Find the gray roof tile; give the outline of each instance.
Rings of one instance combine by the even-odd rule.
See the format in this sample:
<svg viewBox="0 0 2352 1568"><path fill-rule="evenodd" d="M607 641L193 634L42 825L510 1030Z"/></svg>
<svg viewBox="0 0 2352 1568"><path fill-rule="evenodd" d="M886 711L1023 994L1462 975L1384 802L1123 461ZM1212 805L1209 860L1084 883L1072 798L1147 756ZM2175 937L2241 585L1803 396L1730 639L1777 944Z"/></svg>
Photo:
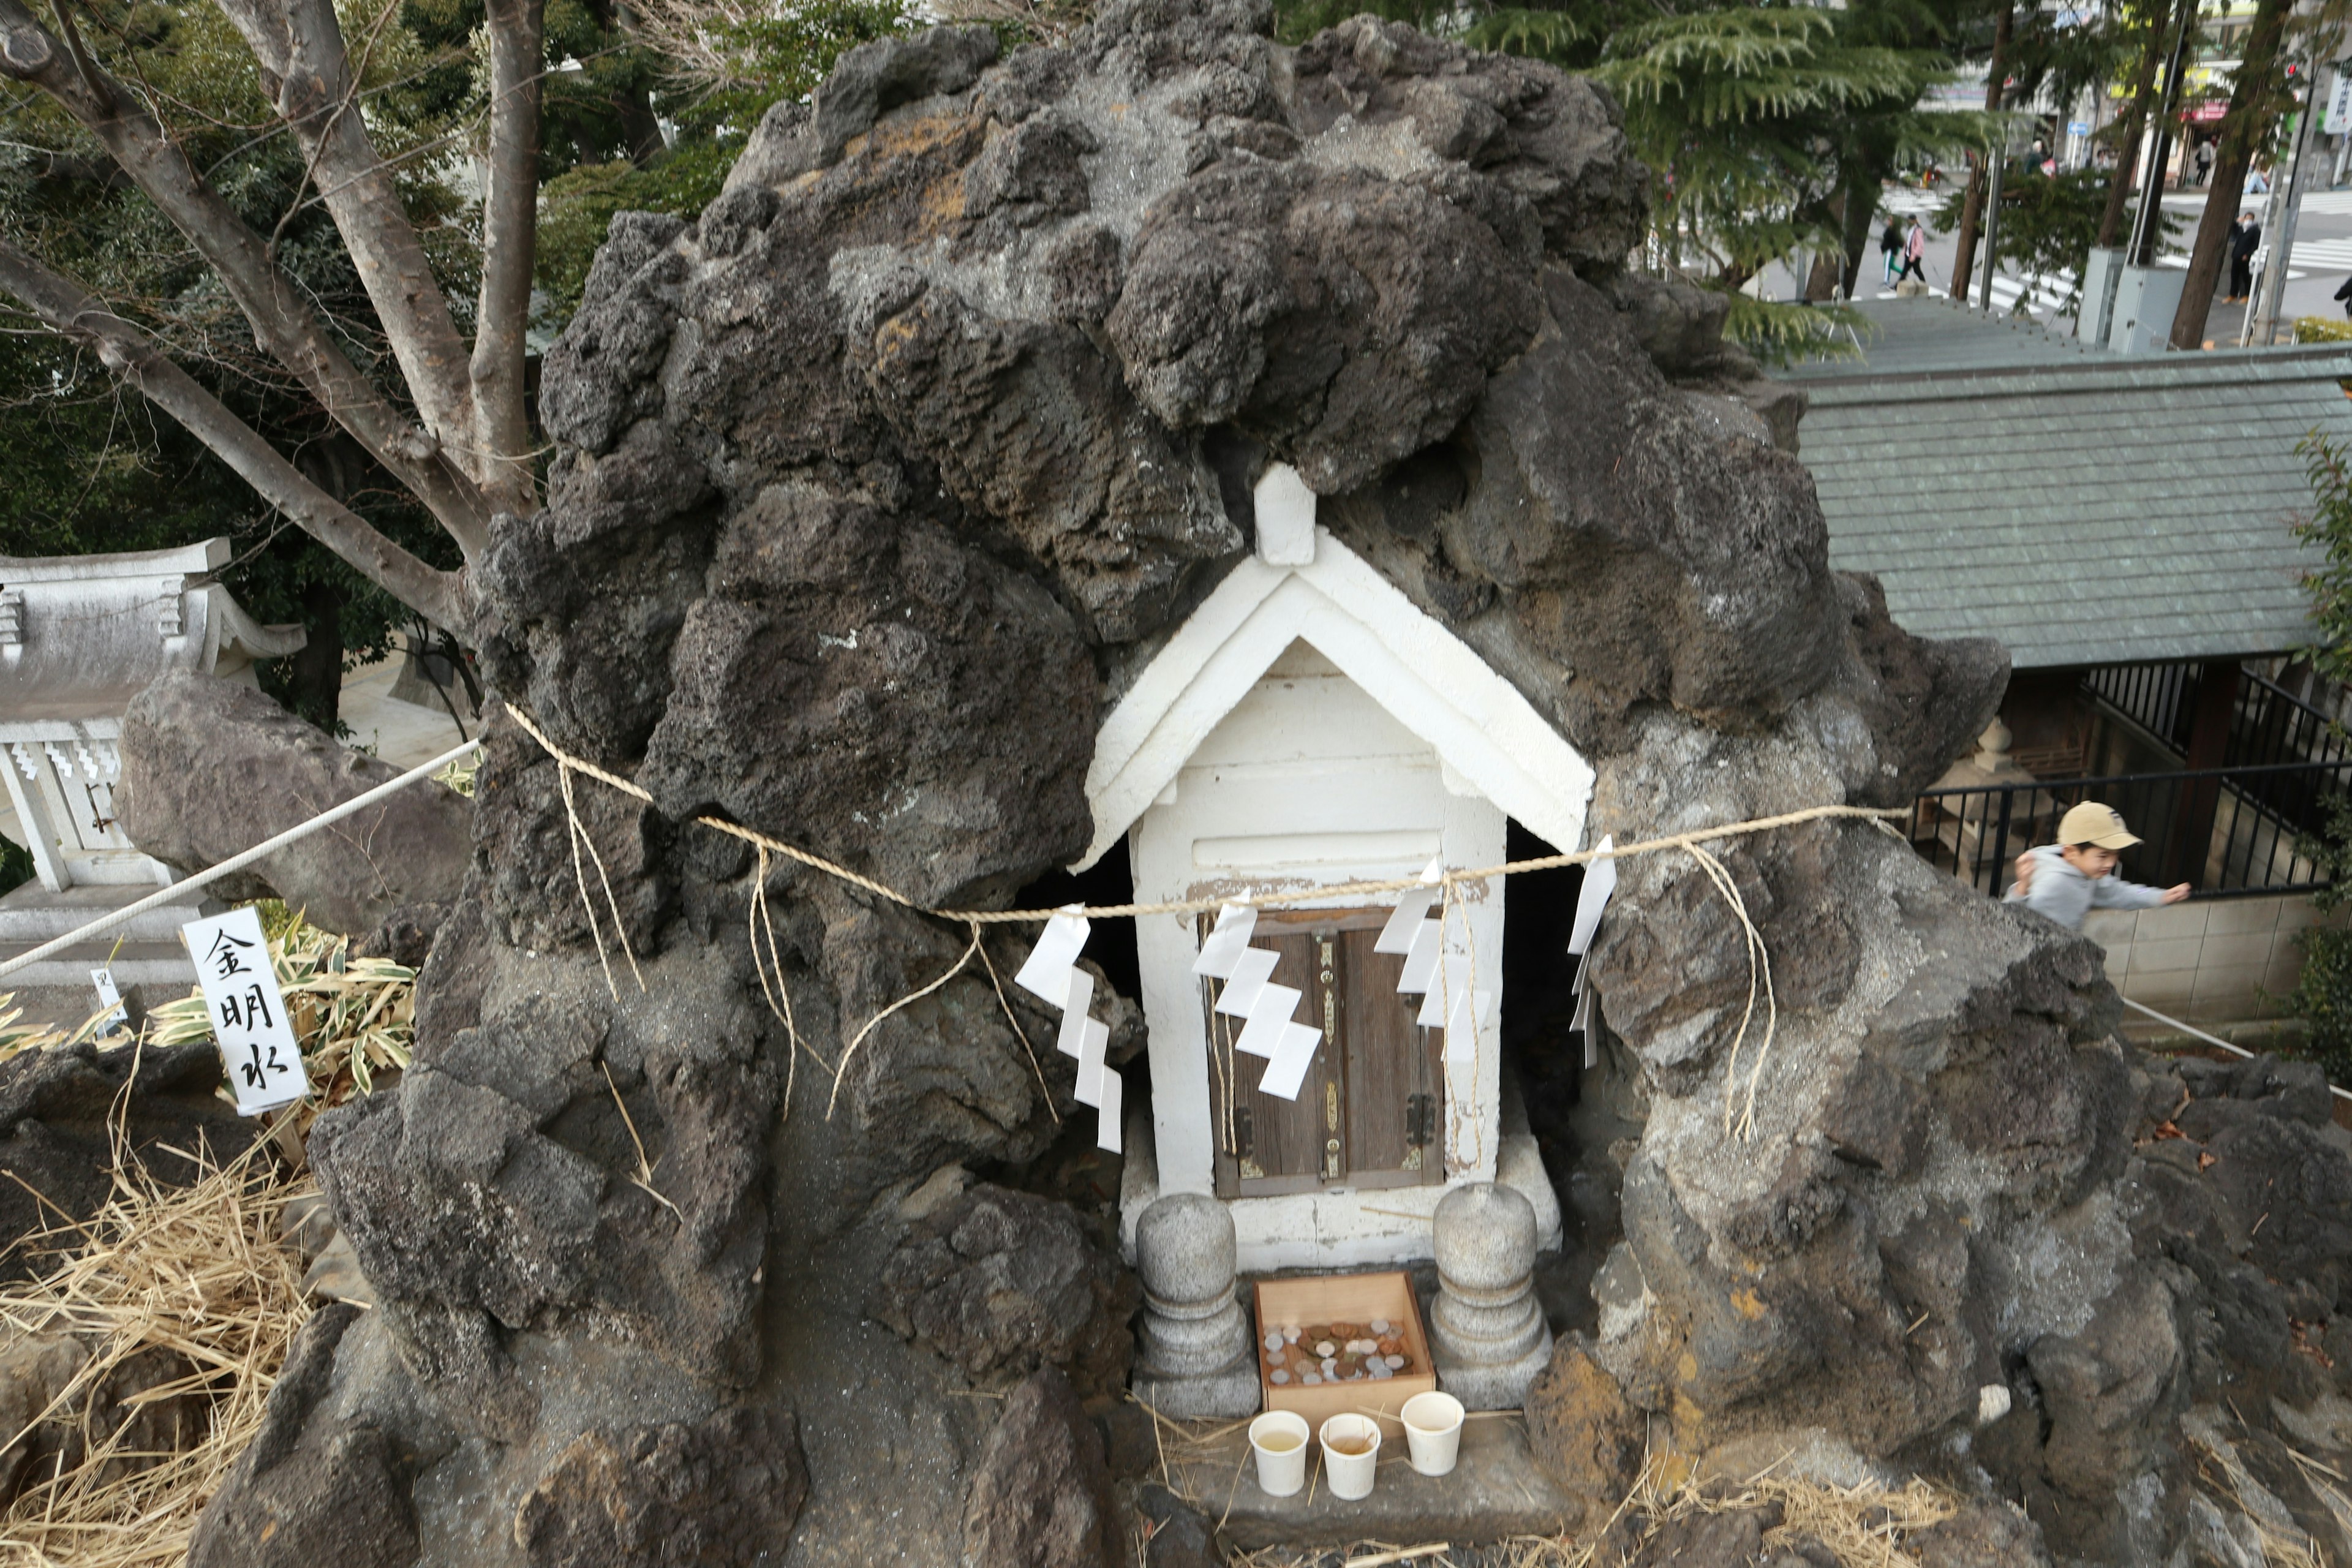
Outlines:
<svg viewBox="0 0 2352 1568"><path fill-rule="evenodd" d="M1922 636L1995 636L2021 668L2252 654L2291 649L2310 637L2299 574L2317 561L2288 531L2312 504L2295 443L2314 429L2352 444L2352 408L2339 383L2352 376L2352 354L2326 350L2113 357L1934 300L1863 306L1881 325L1868 362L1810 366L1794 373L1811 396L1800 437L1829 526L1832 564L1879 575L1897 621Z"/></svg>

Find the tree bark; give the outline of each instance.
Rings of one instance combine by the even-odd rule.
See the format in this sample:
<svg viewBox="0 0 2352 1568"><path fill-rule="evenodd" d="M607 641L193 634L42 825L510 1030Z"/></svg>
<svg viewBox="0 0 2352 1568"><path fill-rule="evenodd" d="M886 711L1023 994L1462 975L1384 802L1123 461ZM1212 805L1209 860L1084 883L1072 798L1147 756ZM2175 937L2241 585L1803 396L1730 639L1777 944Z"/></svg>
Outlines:
<svg viewBox="0 0 2352 1568"><path fill-rule="evenodd" d="M279 116L293 129L320 196L342 237L425 425L479 485L489 465L473 447L473 418L464 343L391 175L373 146L357 101L358 90L339 23L328 0L218 0L256 56Z"/></svg>
<svg viewBox="0 0 2352 1568"><path fill-rule="evenodd" d="M2289 9L2288 0L2258 0L2221 131L2203 210L2169 341L2175 350L2200 349L2230 233L2239 209L2238 201L2254 152L2268 133L2280 100L2277 66Z"/></svg>
<svg viewBox="0 0 2352 1568"><path fill-rule="evenodd" d="M485 489L501 510L525 515L537 508L531 456L533 445L526 397L527 327L534 268L544 0L488 0L491 99L484 215L484 259L477 335L470 368L477 425L476 443L489 467L482 476Z"/></svg>
<svg viewBox="0 0 2352 1568"><path fill-rule="evenodd" d="M2141 142L2145 135L2154 99L2157 71L2163 58L2171 17L2168 5L2159 16L2151 16L2147 39L2136 67L2132 89L2119 131L2118 154L2098 233L2097 246L2103 249L2116 245L2129 198L2136 186Z"/></svg>
<svg viewBox="0 0 2352 1568"><path fill-rule="evenodd" d="M1989 166L1980 163L1972 172L1964 197L1950 283L1950 291L1954 299L1965 300L1973 268ZM2001 106L2014 16L2014 6L2004 6L1997 21L1988 70L1985 107L1987 113L1997 113ZM2000 157L2005 153L2005 138L2000 140L1988 156Z"/></svg>
<svg viewBox="0 0 2352 1568"><path fill-rule="evenodd" d="M210 448L277 509L365 577L442 628L461 634L467 626L463 574L433 568L388 539L312 481L160 351L148 335L110 310L84 287L0 237L0 290L16 297L52 330L90 347L108 367Z"/></svg>
<svg viewBox="0 0 2352 1568"><path fill-rule="evenodd" d="M1867 253L1877 212L1876 193L1880 190L1885 171L1874 163L1865 172L1866 179L1849 184L1843 217L1843 265L1842 274L1843 298L1853 299Z"/></svg>
<svg viewBox="0 0 2352 1568"><path fill-rule="evenodd" d="M341 592L331 582L315 582L306 585L299 595L307 637L304 647L288 660L284 677L286 704L300 717L330 733L337 732L344 649L340 620L343 601Z"/></svg>
<svg viewBox="0 0 2352 1568"><path fill-rule="evenodd" d="M295 282L275 262L267 245L201 177L141 100L76 49L71 55L17 0L0 0L0 74L37 86L101 142L127 174L206 260L247 317L261 346L292 373L320 405L423 502L471 560L488 545L488 511L478 486L434 437L398 412L346 359Z"/></svg>

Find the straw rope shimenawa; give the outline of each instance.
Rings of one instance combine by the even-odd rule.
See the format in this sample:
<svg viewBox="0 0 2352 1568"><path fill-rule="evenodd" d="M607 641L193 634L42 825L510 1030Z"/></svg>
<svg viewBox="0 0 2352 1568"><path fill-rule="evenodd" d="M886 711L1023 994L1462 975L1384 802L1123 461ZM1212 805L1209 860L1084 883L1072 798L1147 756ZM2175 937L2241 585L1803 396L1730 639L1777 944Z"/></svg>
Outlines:
<svg viewBox="0 0 2352 1568"><path fill-rule="evenodd" d="M1728 1052L1725 1112L1726 1134L1753 1135L1755 1094L1777 1029L1777 1008L1767 949L1727 868L1706 845L1813 821L1858 819L1893 835L1888 819L1906 815L1905 809L1828 805L1657 837L1611 848L1582 850L1442 873L1443 895L1449 910L1462 885L1524 873L1677 851L1689 855L1724 898L1744 931L1750 972L1749 995ZM1421 877L1373 879L1285 890L1148 903L992 910L931 908L855 870L732 821L705 815L693 821L753 846L761 855L751 921L756 934L765 920L765 875L772 854L800 863L913 911L968 927L971 942L942 975L877 1012L853 1037L832 1070L831 1118L851 1058L875 1027L896 1012L946 984L978 955L987 960L981 930L984 925L1044 921L1061 914L1097 919L1210 912L1230 905L1264 908L1418 889L1431 885ZM609 915L641 991L645 986L600 855L577 816L570 774L577 772L649 805L656 804L647 789L562 749L520 709L509 703L506 712L559 766L579 891L609 988L619 994L579 851L583 846L599 873ZM765 954L755 938L753 958L768 1004L788 1032L794 1067L804 1044L797 1032L771 931ZM1753 1018L1759 989L1766 1005L1766 1033L1749 1066L1743 1108L1734 1119L1738 1057ZM997 995L1043 1082L1042 1069L999 982ZM790 1116L790 1072L783 1115Z"/></svg>

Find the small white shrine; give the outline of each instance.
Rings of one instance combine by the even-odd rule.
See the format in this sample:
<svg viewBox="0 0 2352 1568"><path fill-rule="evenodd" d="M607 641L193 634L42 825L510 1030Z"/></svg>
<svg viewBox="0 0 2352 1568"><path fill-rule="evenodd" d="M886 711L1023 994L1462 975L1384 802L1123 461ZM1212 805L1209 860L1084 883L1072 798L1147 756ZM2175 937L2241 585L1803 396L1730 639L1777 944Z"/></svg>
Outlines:
<svg viewBox="0 0 2352 1568"><path fill-rule="evenodd" d="M169 869L135 848L116 826L111 795L120 773L121 720L131 699L158 675L177 668L253 683L253 661L295 653L306 641L301 626L259 626L210 575L232 558L228 540L215 540L163 551L47 558L0 558L0 753L12 807L44 887L56 893L76 886L169 883Z"/></svg>
<svg viewBox="0 0 2352 1568"><path fill-rule="evenodd" d="M1593 771L1516 688L1314 520L1314 498L1287 467L1276 467L1257 487L1257 548L1199 606L1150 662L1102 725L1087 781L1096 836L1080 870L1127 837L1138 903L1190 900L1418 877L1434 861L1457 871L1503 863L1508 817L1564 849L1580 847ZM1235 1046L1244 1020L1216 1009L1220 984L1195 972L1214 915L1144 915L1136 920L1151 1085L1149 1103L1128 1107L1122 1229L1130 1247L1141 1210L1166 1193L1213 1194L1232 1214L1242 1268L1369 1264L1429 1258L1435 1205L1450 1189L1478 1181L1544 1186L1530 1139L1514 1169L1497 1170L1504 1140L1500 1068L1501 960L1508 890L1495 879L1462 887L1454 906L1429 905L1443 951L1417 958L1454 983L1455 1027L1425 1004L1445 979L1400 993L1410 956L1391 931L1398 894L1334 895L1259 911L1248 942L1274 955L1266 982L1300 994L1289 1028L1320 1032L1295 1096L1266 1092L1270 1062Z"/></svg>

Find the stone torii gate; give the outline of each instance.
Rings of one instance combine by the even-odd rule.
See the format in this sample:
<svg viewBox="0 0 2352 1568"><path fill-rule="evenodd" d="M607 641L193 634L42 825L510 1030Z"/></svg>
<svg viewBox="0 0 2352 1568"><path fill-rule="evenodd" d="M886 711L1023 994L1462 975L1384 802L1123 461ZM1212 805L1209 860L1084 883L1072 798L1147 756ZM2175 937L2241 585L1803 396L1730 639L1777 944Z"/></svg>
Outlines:
<svg viewBox="0 0 2352 1568"><path fill-rule="evenodd" d="M171 871L133 847L115 824L111 795L120 773L120 721L131 698L157 676L177 668L253 683L253 661L292 654L307 640L301 626L260 626L210 576L232 558L229 541L219 538L170 550L47 558L0 558L0 769L42 885L54 894L74 888L169 883Z"/></svg>

